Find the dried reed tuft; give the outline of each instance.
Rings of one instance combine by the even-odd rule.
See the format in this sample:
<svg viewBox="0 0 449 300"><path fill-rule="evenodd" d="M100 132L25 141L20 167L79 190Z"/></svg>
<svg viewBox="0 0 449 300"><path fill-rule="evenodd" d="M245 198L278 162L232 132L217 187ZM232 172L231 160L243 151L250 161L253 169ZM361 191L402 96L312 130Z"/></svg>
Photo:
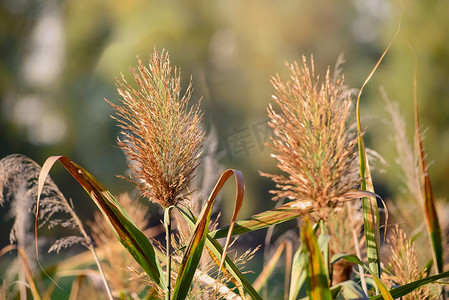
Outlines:
<svg viewBox="0 0 449 300"><path fill-rule="evenodd" d="M391 274L387 279L396 283L397 284L402 285L422 279L424 276L420 270L418 262L418 257L416 254L415 243L410 241L402 230L396 227L393 231L391 236L388 240L392 254L389 257L389 265ZM432 285L424 285L403 297L408 300L429 299L433 299L436 295L437 289L432 289Z"/></svg>
<svg viewBox="0 0 449 300"><path fill-rule="evenodd" d="M37 257L37 252L32 251L33 237L29 230L31 226L31 216L37 212L37 207L38 179L41 168L37 163L24 155L18 154L13 154L7 156L0 160L0 207L4 203L8 201L12 203L12 216L15 220L10 236L10 243L17 242L18 247L31 254L26 257ZM65 236L55 241L48 251L51 252L55 250L58 254L61 249L67 248L75 244L80 243L90 250L96 262L101 275L103 275L103 271L99 262L93 245L74 209L73 204L65 198L51 178L47 177L41 193L40 209L38 217L39 223L39 228L47 224L49 228L60 226L66 229L75 229L79 235ZM108 285L103 276L102 277L104 285L110 299L112 299ZM25 281L23 278L23 270L19 270L19 276L20 280ZM36 236L36 250L38 249L37 238L37 233ZM34 263L29 265L34 267Z"/></svg>
<svg viewBox="0 0 449 300"><path fill-rule="evenodd" d="M329 68L324 82L320 84L319 76L315 76L313 57L311 61L311 68L307 64L307 60L303 56L303 65L300 69L297 63L287 65L291 72L290 82L283 82L278 75L271 80L277 94L273 98L280 108L279 113L270 105L268 109L269 125L273 128L274 136L270 145L275 154L271 155L278 160L277 166L288 175L277 175L261 173L274 181L278 189L270 192L275 195L273 201L284 197L297 201L311 201L318 218L326 219L334 207L340 202L352 199L351 191L359 182L357 163L357 155L355 149L357 141L355 134L348 130L347 124L352 104L350 97L350 91L343 84L343 77L337 72L332 81Z"/></svg>
<svg viewBox="0 0 449 300"><path fill-rule="evenodd" d="M199 126L202 118L198 103L188 109L192 87L191 82L182 98L180 94L181 90L180 84L181 80L178 69L171 67L168 54L164 51L160 54L155 50L150 58L148 69L139 58L137 69L130 68L138 89L133 88L122 74L122 81L117 79L118 91L121 97L121 105L111 104L116 111L116 117L122 130L118 143L128 157L130 167L136 175L137 179L131 179L138 187L144 196L166 208L177 203L188 195L187 188L198 165L197 160L201 153L204 134Z"/></svg>
<svg viewBox="0 0 449 300"><path fill-rule="evenodd" d="M34 239L31 229L33 225L33 216L36 212L36 196L38 188L38 178L41 168L36 162L24 155L20 154L13 154L7 156L0 160L0 206L7 202L11 202L11 210L10 215L15 221L10 233L10 240L11 244L16 242L19 247L25 250L30 257L34 257ZM58 252L62 249L78 243L85 245L89 244L89 238L83 233L84 229L75 212L72 203L65 199L65 198L51 178L48 177L43 187L42 196L40 204L39 225L40 228L46 225L50 228L60 226L67 229L75 229L82 235L69 236L65 236L55 241L48 251L50 252L54 251Z"/></svg>

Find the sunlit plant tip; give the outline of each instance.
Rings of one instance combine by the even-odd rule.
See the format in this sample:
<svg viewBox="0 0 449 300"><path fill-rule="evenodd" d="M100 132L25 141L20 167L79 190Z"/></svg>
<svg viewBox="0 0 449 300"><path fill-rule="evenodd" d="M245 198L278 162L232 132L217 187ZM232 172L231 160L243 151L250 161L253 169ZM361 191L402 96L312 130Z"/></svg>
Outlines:
<svg viewBox="0 0 449 300"><path fill-rule="evenodd" d="M168 53L163 50L160 54L155 49L150 58L147 68L139 58L137 69L129 68L138 87L129 84L123 75L121 79L117 79L117 86L118 92L121 97L119 105L111 104L116 111L114 118L118 121L122 130L117 142L128 158L129 166L135 175L131 180L137 185L143 196L165 208L176 204L188 196L188 186L198 165L198 159L201 153L204 134L200 126L202 114L199 108L199 102L189 108L189 101L191 97L192 86L191 81L183 96L181 96L181 77L178 69L171 66Z"/></svg>

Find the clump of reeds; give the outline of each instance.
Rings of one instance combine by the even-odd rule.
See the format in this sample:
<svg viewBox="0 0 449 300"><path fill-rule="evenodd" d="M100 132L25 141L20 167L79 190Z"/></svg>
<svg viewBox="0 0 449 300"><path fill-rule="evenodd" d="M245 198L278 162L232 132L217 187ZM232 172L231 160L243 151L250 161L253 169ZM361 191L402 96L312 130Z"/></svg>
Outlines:
<svg viewBox="0 0 449 300"><path fill-rule="evenodd" d="M312 57L309 68L305 56L301 68L297 63L287 65L291 73L290 81L285 82L277 75L271 80L276 92L273 98L279 107L279 111L270 105L268 109L269 124L275 134L270 145L274 152L272 156L278 160L277 166L287 175L269 174L261 173L272 179L276 184L277 190L271 191L274 195L274 200L286 197L291 200L311 202L315 212L319 218L326 219L333 208L339 203L353 198L350 192L359 182L355 147L358 138L348 128L348 120L350 116L352 103L349 90L343 85L344 77L337 73L333 80L328 69L324 81L320 83L320 78L316 75Z"/></svg>
<svg viewBox="0 0 449 300"><path fill-rule="evenodd" d="M200 126L202 116L198 103L189 108L188 104L191 97L192 85L189 85L184 95L181 97L181 78L178 69L171 67L168 53L163 51L160 55L156 50L151 56L147 68L139 58L137 69L130 68L137 86L136 88L129 84L123 75L121 81L117 79L118 91L121 97L121 105L111 104L117 112L116 117L122 130L118 143L125 153L129 160L129 165L137 178L132 180L138 187L144 196L165 208L174 205L187 196L187 188L197 166L197 160L201 153L204 134Z"/></svg>

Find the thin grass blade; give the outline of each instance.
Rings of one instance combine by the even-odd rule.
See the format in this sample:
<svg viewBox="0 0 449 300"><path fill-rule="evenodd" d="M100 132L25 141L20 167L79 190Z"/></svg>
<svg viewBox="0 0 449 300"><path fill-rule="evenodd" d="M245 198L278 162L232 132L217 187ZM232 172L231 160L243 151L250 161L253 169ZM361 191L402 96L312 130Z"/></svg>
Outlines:
<svg viewBox="0 0 449 300"><path fill-rule="evenodd" d="M381 270L379 256L379 249L380 237L378 220L379 222L379 213L376 199L372 197L363 197L362 201L364 221L364 228L366 243L368 261L374 273L379 277ZM361 190L374 193L374 189L370 172L363 136L363 131L360 119L360 98L364 88L367 84L375 72L394 41L399 31L399 27L397 32L387 47L371 72L363 84L358 94L356 108L357 130L360 165L361 186Z"/></svg>
<svg viewBox="0 0 449 300"><path fill-rule="evenodd" d="M235 207L224 248L223 249L223 256L220 267L222 267L231 236L235 221L242 205L244 192L243 174L239 171L227 169L222 175L218 181L199 217L196 223L193 233L190 238L189 243L183 257L178 273L178 276L173 291L172 299L180 300L185 298L190 288L191 283L201 257L208 232L211 210L214 203L214 200L226 181L233 175L235 176L236 184L236 194Z"/></svg>
<svg viewBox="0 0 449 300"><path fill-rule="evenodd" d="M67 156L53 156L48 158L42 167L38 183L37 217L39 214L39 205L40 197L45 180L50 170L56 161L59 161L80 184L89 195L103 214L111 226L118 239L139 264L142 268L155 283L165 290L166 285L163 272L153 246L146 236L134 225L127 214L110 192L85 170L73 162ZM36 218L35 230L36 242L37 243L38 218Z"/></svg>
<svg viewBox="0 0 449 300"><path fill-rule="evenodd" d="M318 245L318 242L311 224L307 217L303 222L301 229L301 239L307 251L308 260L307 267L307 279L306 277L307 293L310 299L332 299L325 267L320 249Z"/></svg>

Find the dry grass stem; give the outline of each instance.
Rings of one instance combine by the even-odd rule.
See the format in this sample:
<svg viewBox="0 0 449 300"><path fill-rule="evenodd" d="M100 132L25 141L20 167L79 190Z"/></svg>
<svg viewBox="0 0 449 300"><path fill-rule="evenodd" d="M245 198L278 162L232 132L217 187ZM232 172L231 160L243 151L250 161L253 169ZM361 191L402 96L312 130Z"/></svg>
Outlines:
<svg viewBox="0 0 449 300"><path fill-rule="evenodd" d="M137 69L130 68L138 88L128 83L123 75L121 81L117 79L118 91L121 97L121 105L111 104L116 111L116 117L122 130L118 143L128 157L130 166L137 178L132 180L137 185L144 196L166 208L179 202L187 196L187 188L198 165L197 160L201 153L204 135L199 124L202 118L198 103L189 108L188 103L191 96L191 82L182 98L181 94L181 78L178 70L171 67L168 54L164 51L160 54L155 50L151 56L147 68L139 58Z"/></svg>
<svg viewBox="0 0 449 300"><path fill-rule="evenodd" d="M355 134L349 130L347 125L351 110L350 90L343 85L343 78L338 71L333 81L328 68L324 82L320 84L320 77L315 75L313 57L309 68L306 58L303 56L303 66L299 67L297 63L288 66L291 72L290 82L283 82L278 75L271 80L277 94L273 98L281 110L277 111L270 105L268 109L269 125L273 128L274 136L270 145L275 154L271 155L278 160L277 166L288 175L261 174L274 180L278 189L271 192L275 195L274 200L285 197L295 201L312 201L315 211L319 218L326 219L333 208L339 203L352 198L349 192L359 183L357 163L357 155L355 149L357 141Z"/></svg>

